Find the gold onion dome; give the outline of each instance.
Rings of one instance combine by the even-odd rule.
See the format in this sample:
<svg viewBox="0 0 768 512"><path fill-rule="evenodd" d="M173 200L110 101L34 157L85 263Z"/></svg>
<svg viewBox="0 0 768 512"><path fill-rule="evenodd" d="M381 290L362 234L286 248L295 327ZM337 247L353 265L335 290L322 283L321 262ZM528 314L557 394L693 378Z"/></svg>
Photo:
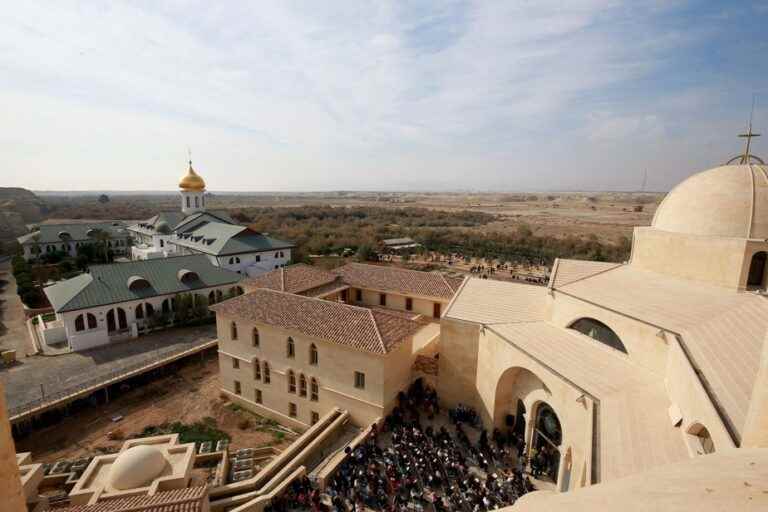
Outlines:
<svg viewBox="0 0 768 512"><path fill-rule="evenodd" d="M186 175L182 177L179 183L179 187L183 190L192 191L201 191L205 189L205 183L203 179L195 172L190 161L188 171Z"/></svg>

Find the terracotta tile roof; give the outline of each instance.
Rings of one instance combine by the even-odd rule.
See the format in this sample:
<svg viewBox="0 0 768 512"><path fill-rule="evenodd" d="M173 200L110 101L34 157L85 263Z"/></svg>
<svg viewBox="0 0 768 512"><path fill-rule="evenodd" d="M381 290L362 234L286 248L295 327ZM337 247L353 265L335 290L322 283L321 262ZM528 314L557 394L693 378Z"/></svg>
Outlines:
<svg viewBox="0 0 768 512"><path fill-rule="evenodd" d="M262 288L215 305L211 309L224 316L280 327L289 330L294 330L315 338L347 346L352 348L377 354L386 354L407 337L421 328L421 324L392 314L337 302L303 296Z"/></svg>
<svg viewBox="0 0 768 512"><path fill-rule="evenodd" d="M339 280L337 275L319 268L304 264L295 264L290 266L278 269L247 279L243 283L247 290L263 288L297 294L316 288L336 282Z"/></svg>
<svg viewBox="0 0 768 512"><path fill-rule="evenodd" d="M436 298L446 300L451 300L461 283L461 278L447 277L439 273L425 272L405 269L389 266L384 266L356 263L350 263L331 271L341 276L343 281L351 286L386 291L398 292Z"/></svg>
<svg viewBox="0 0 768 512"><path fill-rule="evenodd" d="M56 510L60 512L202 512L204 501L207 500L207 487L201 486L181 489L159 492L151 496L141 495L124 498L119 498L104 500L91 505L80 505Z"/></svg>

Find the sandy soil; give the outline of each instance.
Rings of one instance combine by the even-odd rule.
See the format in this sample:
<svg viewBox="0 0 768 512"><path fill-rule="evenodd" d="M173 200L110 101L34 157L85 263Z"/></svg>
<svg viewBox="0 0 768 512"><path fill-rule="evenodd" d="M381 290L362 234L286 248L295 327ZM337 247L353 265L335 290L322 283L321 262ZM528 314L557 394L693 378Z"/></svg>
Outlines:
<svg viewBox="0 0 768 512"><path fill-rule="evenodd" d="M34 462L51 462L63 459L72 460L81 457L119 449L123 441L108 439L108 433L119 429L128 438L140 432L147 426L179 421L186 424L193 423L209 416L216 419L217 427L231 436L231 449L271 445L280 448L286 445L293 439L290 435L279 441L274 430L265 429L259 430L254 426L259 418L244 411L236 411L229 407L229 402L220 398L218 374L218 362L212 358L202 367L197 363L186 364L176 375L160 379L136 389L131 390L112 400L109 404L85 409L57 424L37 431L16 442L16 452L32 451ZM110 420L118 414L124 418L117 423ZM243 420L248 420L249 426L241 430Z"/></svg>
<svg viewBox="0 0 768 512"><path fill-rule="evenodd" d="M10 270L10 262L0 263L0 350L16 350L16 358L24 358L32 350L26 325L26 320L22 303L16 292L16 282Z"/></svg>

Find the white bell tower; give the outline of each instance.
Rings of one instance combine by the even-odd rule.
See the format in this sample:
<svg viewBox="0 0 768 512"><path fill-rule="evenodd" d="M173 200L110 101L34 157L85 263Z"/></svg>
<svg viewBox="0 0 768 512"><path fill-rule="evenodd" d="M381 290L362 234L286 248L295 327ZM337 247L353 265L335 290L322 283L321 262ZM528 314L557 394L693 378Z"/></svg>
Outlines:
<svg viewBox="0 0 768 512"><path fill-rule="evenodd" d="M187 174L181 179L179 184L181 197L181 209L184 214L188 215L205 211L205 182L193 169L191 160L190 160Z"/></svg>

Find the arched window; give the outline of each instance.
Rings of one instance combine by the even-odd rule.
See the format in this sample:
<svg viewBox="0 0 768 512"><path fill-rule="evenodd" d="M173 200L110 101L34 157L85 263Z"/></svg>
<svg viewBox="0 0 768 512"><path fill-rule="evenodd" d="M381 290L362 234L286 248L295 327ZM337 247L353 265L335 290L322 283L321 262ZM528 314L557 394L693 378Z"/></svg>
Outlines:
<svg viewBox="0 0 768 512"><path fill-rule="evenodd" d="M237 340L238 336L237 328L237 324L234 322L232 322L230 327L230 331L231 339L233 340Z"/></svg>
<svg viewBox="0 0 768 512"><path fill-rule="evenodd" d="M693 447L698 455L710 454L715 452L715 446L708 429L699 423L696 423L688 429L688 433L693 442Z"/></svg>
<svg viewBox="0 0 768 512"><path fill-rule="evenodd" d="M311 398L309 398L313 401L318 401L319 395L319 386L317 380L313 377L311 380Z"/></svg>
<svg viewBox="0 0 768 512"><path fill-rule="evenodd" d="M213 291L211 291L208 296L208 303L211 304L215 304L216 300L215 292Z"/></svg>
<svg viewBox="0 0 768 512"><path fill-rule="evenodd" d="M310 346L309 353L309 363L312 365L318 365L319 358L318 353L317 347L313 342Z"/></svg>
<svg viewBox="0 0 768 512"><path fill-rule="evenodd" d="M97 326L97 321L96 316L90 313L87 313L87 323L88 329L95 329Z"/></svg>
<svg viewBox="0 0 768 512"><path fill-rule="evenodd" d="M307 397L307 384L306 377L302 374L300 375L299 384L299 395L303 397Z"/></svg>
<svg viewBox="0 0 768 512"><path fill-rule="evenodd" d="M747 286L752 287L764 287L766 265L768 258L768 253L761 251L754 254L751 260L748 277Z"/></svg>
<svg viewBox="0 0 768 512"><path fill-rule="evenodd" d="M257 348L260 344L260 337L258 329L255 326L252 331L252 346Z"/></svg>
<svg viewBox="0 0 768 512"><path fill-rule="evenodd" d="M220 290L216 290L216 302L220 302L223 298L223 292Z"/></svg>
<svg viewBox="0 0 768 512"><path fill-rule="evenodd" d="M296 378L294 373L291 369L288 372L288 392L291 393L296 393Z"/></svg>
<svg viewBox="0 0 768 512"><path fill-rule="evenodd" d="M268 362L265 361L263 364L263 380L265 384L269 384L271 380L270 372L270 368Z"/></svg>
<svg viewBox="0 0 768 512"><path fill-rule="evenodd" d="M286 352L288 358L294 358L295 356L295 346L294 341L292 337L288 337L287 341Z"/></svg>
<svg viewBox="0 0 768 512"><path fill-rule="evenodd" d="M198 208L199 206L199 197L197 196L195 196L195 207Z"/></svg>
<svg viewBox="0 0 768 512"><path fill-rule="evenodd" d="M151 318L155 313L153 305L149 303L145 303L145 310L147 318Z"/></svg>
<svg viewBox="0 0 768 512"><path fill-rule="evenodd" d="M75 330L78 332L85 330L85 325L84 316L81 314L76 317L75 322Z"/></svg>
<svg viewBox="0 0 768 512"><path fill-rule="evenodd" d="M570 328L575 330L601 343L626 354L627 351L623 343L616 333L611 328L599 321L591 318L581 318L572 323Z"/></svg>
<svg viewBox="0 0 768 512"><path fill-rule="evenodd" d="M136 306L135 315L137 319L143 319L144 317L144 309L143 304L138 304L140 305Z"/></svg>
<svg viewBox="0 0 768 512"><path fill-rule="evenodd" d="M232 257L230 257L228 261L228 265L229 263L230 265L234 263L234 258Z"/></svg>
<svg viewBox="0 0 768 512"><path fill-rule="evenodd" d="M186 207L189 208L190 206L190 198L188 195L186 198Z"/></svg>
<svg viewBox="0 0 768 512"><path fill-rule="evenodd" d="M170 303L169 299L165 299L162 303L162 307L161 307L163 315L164 314L168 314L170 311Z"/></svg>
<svg viewBox="0 0 768 512"><path fill-rule="evenodd" d="M261 368L260 363L258 359L255 359L253 364L254 370L254 376L255 380L261 380Z"/></svg>

